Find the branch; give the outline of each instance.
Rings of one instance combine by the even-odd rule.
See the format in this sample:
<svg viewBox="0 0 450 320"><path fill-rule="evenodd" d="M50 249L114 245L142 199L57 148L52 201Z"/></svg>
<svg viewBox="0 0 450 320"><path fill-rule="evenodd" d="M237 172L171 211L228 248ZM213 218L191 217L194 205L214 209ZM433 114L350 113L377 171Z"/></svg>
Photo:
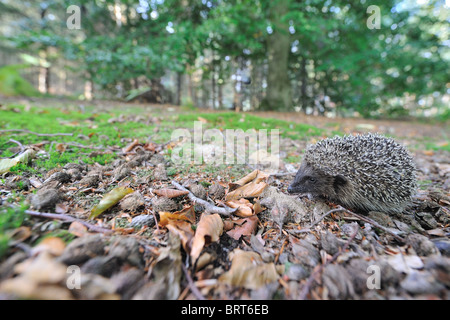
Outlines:
<svg viewBox="0 0 450 320"><path fill-rule="evenodd" d="M405 241L405 239L404 239L393 232L387 228L383 226L371 219L362 215L357 214L351 211L340 206L340 209L360 219L361 220L371 224L377 228L378 228L391 235L397 240L400 242L404 243Z"/></svg>
<svg viewBox="0 0 450 320"><path fill-rule="evenodd" d="M113 230L100 227L91 224L83 220L75 218L71 216L63 214L49 213L44 213L36 211L30 210L25 210L24 212L29 215L44 218L51 219L55 219L70 222L78 222L82 224L92 231L102 233L111 233L114 231ZM18 208L18 206L12 205L9 206L12 208Z"/></svg>
<svg viewBox="0 0 450 320"><path fill-rule="evenodd" d="M73 133L53 133L55 134L47 133L49 134L43 133L39 133L33 132L29 130L23 129L7 129L3 130L0 130L0 134L2 132L22 132L31 134L39 136L73 136Z"/></svg>
<svg viewBox="0 0 450 320"><path fill-rule="evenodd" d="M205 300L205 298L201 293L197 287L195 285L185 265L182 262L181 266L184 273L188 282L188 285L193 295L199 300Z"/></svg>
<svg viewBox="0 0 450 320"><path fill-rule="evenodd" d="M189 192L188 196L193 203L198 203L204 206L206 210L207 211L211 213L216 213L220 214L224 216L229 216L236 211L237 211L237 208L231 208L227 206L223 207L219 207L215 206L204 200L197 197L189 190L174 181L172 181L172 185L176 187L179 190L185 191Z"/></svg>
<svg viewBox="0 0 450 320"><path fill-rule="evenodd" d="M360 219L361 220L371 224L377 228L378 228L391 235L397 240L400 242L404 243L405 241L404 239L393 232L387 228L383 226L371 219L362 215L357 214L341 206L337 207L339 208L333 209L324 214L317 220L308 227L305 228L294 232L297 233L310 232L312 228L325 218L325 217L334 212L336 212L343 211L352 215Z"/></svg>

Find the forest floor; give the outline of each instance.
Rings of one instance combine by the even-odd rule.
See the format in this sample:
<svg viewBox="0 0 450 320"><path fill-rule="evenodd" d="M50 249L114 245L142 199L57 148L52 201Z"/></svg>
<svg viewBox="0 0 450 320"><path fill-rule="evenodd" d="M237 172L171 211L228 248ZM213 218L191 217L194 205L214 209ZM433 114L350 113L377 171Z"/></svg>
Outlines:
<svg viewBox="0 0 450 320"><path fill-rule="evenodd" d="M450 299L450 152L448 124L386 120L330 119L291 113L243 113L188 110L174 106L130 104L114 101L99 101L83 104L72 100L3 98L0 112L0 299L256 299ZM411 207L403 214L394 216L374 211L363 216L330 203L287 194L286 189L297 171L305 145L336 134L359 133L369 131L387 134L407 146L415 158L418 169L419 188ZM188 134L195 133L195 121L205 129L218 129L223 133L228 129L278 129L280 133L280 163L269 155L256 151L238 164L213 164L208 157L216 148L210 144L191 144L190 139L172 141L174 130L184 128ZM199 163L178 163L179 148L187 146L204 154ZM249 163L254 155L267 159L262 167ZM244 145L233 150L235 158L245 157Z"/></svg>

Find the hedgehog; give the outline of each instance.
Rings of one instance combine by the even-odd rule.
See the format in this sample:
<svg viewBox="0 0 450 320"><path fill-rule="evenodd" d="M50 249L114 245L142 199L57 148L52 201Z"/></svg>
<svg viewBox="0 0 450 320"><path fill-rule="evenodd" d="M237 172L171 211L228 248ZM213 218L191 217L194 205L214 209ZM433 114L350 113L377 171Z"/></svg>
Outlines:
<svg viewBox="0 0 450 320"><path fill-rule="evenodd" d="M346 208L366 213L372 211L377 211L387 213L402 213L409 204L417 186L416 177L416 169L413 158L405 147L393 140L382 135L369 133L362 135L327 138L307 147L304 158L294 179L287 191L291 193L308 193L314 196L323 197Z"/></svg>

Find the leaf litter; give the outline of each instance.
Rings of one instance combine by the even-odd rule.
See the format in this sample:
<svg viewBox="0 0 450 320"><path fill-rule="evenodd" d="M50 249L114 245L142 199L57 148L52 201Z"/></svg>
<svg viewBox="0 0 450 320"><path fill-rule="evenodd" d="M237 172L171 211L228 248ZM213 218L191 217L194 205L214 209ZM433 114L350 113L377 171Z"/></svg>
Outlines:
<svg viewBox="0 0 450 320"><path fill-rule="evenodd" d="M4 173L7 181L29 180L29 188L20 192L32 207L26 211L16 206L8 209L30 214L21 230L16 228L15 241L11 241L6 255L0 258L0 297L14 299L244 299L258 297L287 299L405 299L418 298L448 299L449 295L449 194L438 190L422 192L415 204L414 214L389 217L381 213L368 215L380 224L371 223L371 218L362 220L345 210L336 210L321 201L287 195L285 190L293 175L277 177L258 169L250 170L243 166L241 175L203 172L184 173L162 156L168 146L134 140L123 149L120 157L108 165L73 163L48 173L45 179L35 175L20 177L13 173ZM371 275L369 266L380 267L382 276L378 290L371 290L366 283ZM435 174L434 178L445 179L449 173L444 164L436 163L432 170ZM13 188L2 186L2 202L20 202L12 196ZM68 268L82 272L81 290L74 290L69 284L78 284ZM15 159L27 163L29 155L17 155ZM11 161L3 161L2 166L9 171ZM60 146L56 150L62 153L67 149Z"/></svg>

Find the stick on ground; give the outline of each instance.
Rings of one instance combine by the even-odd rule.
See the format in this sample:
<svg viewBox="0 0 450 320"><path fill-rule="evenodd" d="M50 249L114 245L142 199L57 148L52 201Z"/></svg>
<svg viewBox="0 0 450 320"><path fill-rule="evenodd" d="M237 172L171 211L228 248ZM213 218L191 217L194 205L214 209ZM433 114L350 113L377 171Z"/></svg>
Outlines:
<svg viewBox="0 0 450 320"><path fill-rule="evenodd" d="M236 211L237 211L237 208L231 208L227 206L223 207L219 207L215 206L204 200L197 197L189 190L178 183L174 181L172 181L172 185L178 189L179 190L185 191L189 191L188 196L192 202L200 204L204 206L206 211L210 213L217 213L224 216L229 216Z"/></svg>

